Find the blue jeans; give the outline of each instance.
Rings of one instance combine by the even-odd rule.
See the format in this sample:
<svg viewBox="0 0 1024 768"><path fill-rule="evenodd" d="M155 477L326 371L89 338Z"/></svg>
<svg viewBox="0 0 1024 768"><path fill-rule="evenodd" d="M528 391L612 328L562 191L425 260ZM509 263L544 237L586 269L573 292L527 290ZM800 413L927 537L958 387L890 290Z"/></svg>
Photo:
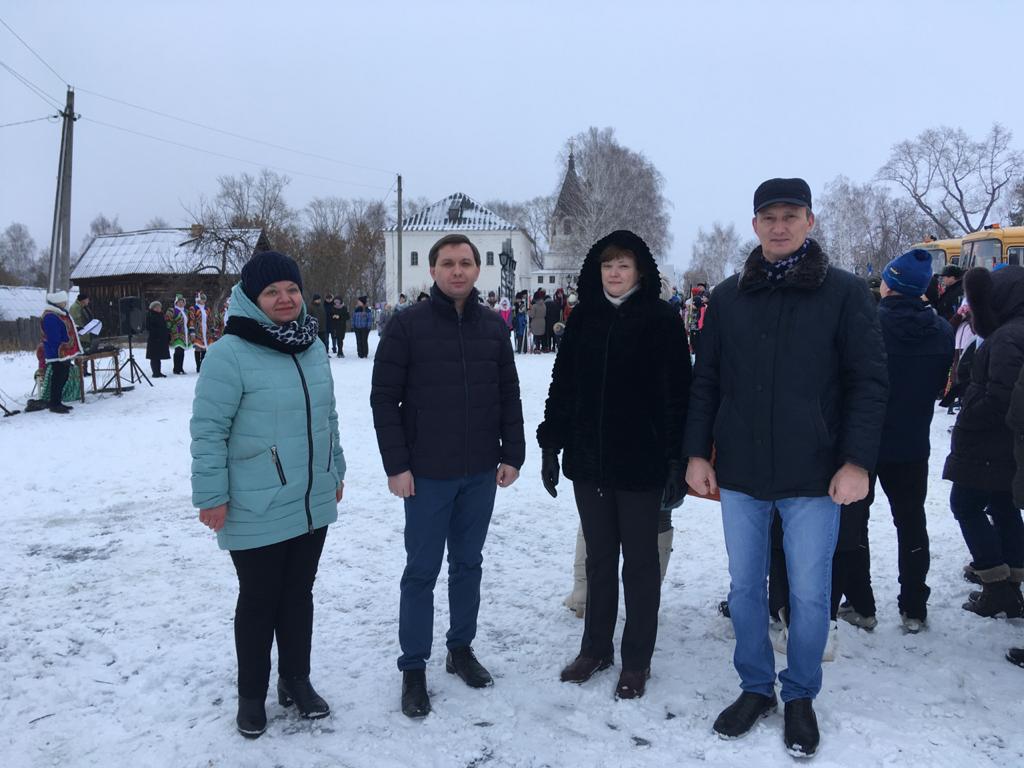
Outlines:
<svg viewBox="0 0 1024 768"><path fill-rule="evenodd" d="M447 543L448 555L450 626L447 636L447 648L469 646L475 638L480 599L482 552L493 508L496 490L496 469L451 481L415 477L415 495L405 499L405 540L407 563L401 582L399 637L402 653L398 660L398 667L401 671L424 669L431 652L433 633L433 593Z"/></svg>
<svg viewBox="0 0 1024 768"><path fill-rule="evenodd" d="M950 505L955 518L959 524L965 541L971 553L973 567L978 570L985 570L1005 564L1012 568L1024 568L1024 524L1021 513L1014 505L1010 491L997 492L968 487L954 481L950 495Z"/></svg>
<svg viewBox="0 0 1024 768"><path fill-rule="evenodd" d="M729 608L736 638L734 664L740 676L742 690L768 696L774 692L775 675L774 656L769 636L769 614L766 582L768 577L773 506L778 509L782 522L790 592L789 636L787 654L788 668L780 673L782 701L816 697L822 682L821 659L829 632L832 560L838 536L840 508L828 497L799 497L768 501L760 500L738 492L721 489L721 502L730 576Z"/></svg>

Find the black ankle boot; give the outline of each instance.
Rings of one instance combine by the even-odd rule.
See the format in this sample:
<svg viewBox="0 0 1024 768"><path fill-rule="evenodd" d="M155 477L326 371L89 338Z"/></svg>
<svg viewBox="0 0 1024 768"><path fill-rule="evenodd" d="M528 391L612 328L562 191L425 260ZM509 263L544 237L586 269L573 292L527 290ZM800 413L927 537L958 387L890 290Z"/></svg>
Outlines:
<svg viewBox="0 0 1024 768"><path fill-rule="evenodd" d="M254 739L263 734L266 729L267 722L264 699L252 699L239 697L238 704L238 711L236 719L236 726L240 734L247 738Z"/></svg>
<svg viewBox="0 0 1024 768"><path fill-rule="evenodd" d="M325 717L331 713L328 703L313 689L308 677L278 678L278 698L281 705L287 707L294 703L302 716L309 719L317 719Z"/></svg>
<svg viewBox="0 0 1024 768"><path fill-rule="evenodd" d="M784 713L784 739L787 750L794 757L808 758L814 755L819 745L820 736L811 698L793 700L785 704Z"/></svg>
<svg viewBox="0 0 1024 768"><path fill-rule="evenodd" d="M425 679L425 670L405 670L403 674L403 679L401 701L402 711L408 718L423 718L431 712L431 706Z"/></svg>
<svg viewBox="0 0 1024 768"><path fill-rule="evenodd" d="M467 646L450 649L446 659L446 671L451 674L456 674L469 686L475 688L481 688L493 685L492 675L478 662L471 646Z"/></svg>

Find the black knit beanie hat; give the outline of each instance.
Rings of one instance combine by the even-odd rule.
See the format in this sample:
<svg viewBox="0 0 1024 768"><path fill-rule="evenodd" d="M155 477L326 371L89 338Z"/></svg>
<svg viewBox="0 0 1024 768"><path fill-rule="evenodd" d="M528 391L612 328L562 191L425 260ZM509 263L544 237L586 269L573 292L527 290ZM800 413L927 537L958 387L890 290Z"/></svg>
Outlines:
<svg viewBox="0 0 1024 768"><path fill-rule="evenodd" d="M302 287L302 277L297 263L287 255L274 251L266 251L255 254L243 267L241 273L241 281L243 292L255 303L263 290L272 283L285 280L295 282L301 291Z"/></svg>

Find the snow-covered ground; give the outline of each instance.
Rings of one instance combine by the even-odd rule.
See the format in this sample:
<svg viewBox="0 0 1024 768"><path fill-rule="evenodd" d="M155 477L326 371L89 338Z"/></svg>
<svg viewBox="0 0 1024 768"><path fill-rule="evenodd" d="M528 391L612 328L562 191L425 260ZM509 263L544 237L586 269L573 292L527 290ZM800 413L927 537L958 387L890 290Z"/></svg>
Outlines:
<svg viewBox="0 0 1024 768"><path fill-rule="evenodd" d="M583 624L560 604L569 586L577 519L568 482L554 501L539 482L539 452L532 447L519 482L500 492L486 549L477 653L497 679L494 688L474 691L443 670L443 635L448 623L445 574L438 583L434 653L427 670L435 712L419 723L400 714L397 631L398 585L404 561L402 503L389 495L375 442L368 399L372 362L351 357L332 360L348 473L339 522L330 529L315 591L313 682L334 709L330 719L306 723L268 698L269 731L249 742L236 734L232 618L237 585L232 565L190 506L188 422L195 375L162 379L122 396L91 396L68 417L42 412L0 420L4 496L0 564L0 762L5 766L639 766L648 765L787 766L781 715L769 717L742 741L724 742L711 733L712 720L737 694L730 624L715 611L727 588L725 556L717 505L690 499L676 515L675 551L663 592L659 637L647 696L638 701L613 701L614 669L579 687L558 682L558 671L577 651ZM941 412L935 415L929 513L932 548L930 628L916 636L901 633L896 605L896 536L882 495L871 520L873 572L881 624L870 634L840 622L839 659L825 667L825 686L816 706L823 735L817 766L1024 766L1024 731L1020 728L1024 673L1002 659L1007 646L1024 644L1024 622L981 619L959 608L970 588L959 575L968 554L947 505L949 485L939 478L952 419ZM541 415L553 356L518 357L529 444ZM33 355L0 355L0 390L24 402L32 382Z"/></svg>

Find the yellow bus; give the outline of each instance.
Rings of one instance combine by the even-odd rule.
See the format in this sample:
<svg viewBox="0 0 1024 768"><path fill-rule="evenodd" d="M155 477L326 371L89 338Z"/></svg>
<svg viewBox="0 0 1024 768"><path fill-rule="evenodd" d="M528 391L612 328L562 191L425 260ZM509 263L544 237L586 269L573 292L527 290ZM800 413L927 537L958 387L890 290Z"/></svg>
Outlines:
<svg viewBox="0 0 1024 768"><path fill-rule="evenodd" d="M939 274L947 264L958 264L961 252L961 239L933 239L924 242L913 244L911 248L927 250L932 258L932 269L934 274Z"/></svg>
<svg viewBox="0 0 1024 768"><path fill-rule="evenodd" d="M961 242L960 266L965 270L975 266L983 266L990 269L1001 263L1024 265L1024 226L1002 227L998 224L993 224L965 236Z"/></svg>

